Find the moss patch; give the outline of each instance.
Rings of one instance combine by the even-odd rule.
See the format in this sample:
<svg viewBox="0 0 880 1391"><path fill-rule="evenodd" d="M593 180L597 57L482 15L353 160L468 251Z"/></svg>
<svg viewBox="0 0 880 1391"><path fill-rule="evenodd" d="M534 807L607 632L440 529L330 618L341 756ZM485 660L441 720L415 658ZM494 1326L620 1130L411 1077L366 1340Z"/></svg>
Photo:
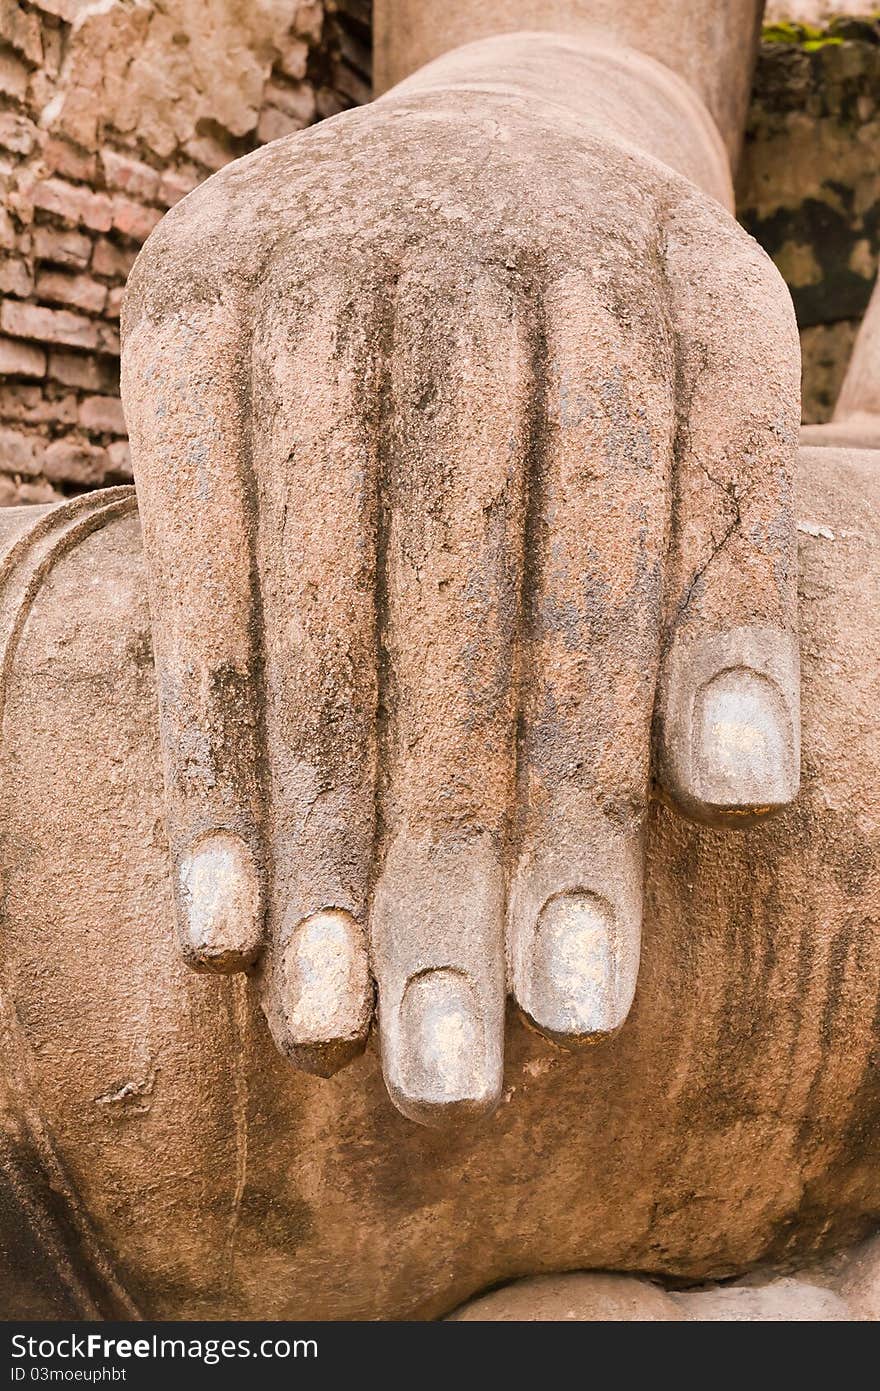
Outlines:
<svg viewBox="0 0 880 1391"><path fill-rule="evenodd" d="M830 46L838 46L849 40L880 43L880 10L873 10L861 18L840 17L830 20L827 26L821 27L795 21L783 21L763 26L762 39L765 44L780 44L799 47L806 52L815 52Z"/></svg>

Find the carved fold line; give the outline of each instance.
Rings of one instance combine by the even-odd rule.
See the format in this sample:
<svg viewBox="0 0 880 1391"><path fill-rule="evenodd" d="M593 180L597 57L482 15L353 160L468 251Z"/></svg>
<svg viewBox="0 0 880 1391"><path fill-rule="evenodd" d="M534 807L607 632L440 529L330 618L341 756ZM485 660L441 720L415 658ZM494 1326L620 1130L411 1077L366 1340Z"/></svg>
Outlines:
<svg viewBox="0 0 880 1391"><path fill-rule="evenodd" d="M527 806L528 758L526 739L530 692L538 689L534 651L539 619L537 610L540 579L546 560L541 534L544 511L548 416L550 408L549 353L543 277L536 278L536 287L527 304L529 341L529 410L526 422L525 456L522 462L524 502L520 560L520 582L512 676L514 681L516 734L512 778L514 792L510 842L507 848L508 874L512 871L523 833L518 809Z"/></svg>
<svg viewBox="0 0 880 1391"><path fill-rule="evenodd" d="M395 442L395 417L393 387L393 365L397 339L400 271L396 270L377 291L372 308L371 337L375 345L376 365L374 410L375 420L371 435L374 500L374 658L376 669L376 724L373 796L374 833L368 899L369 903L381 876L388 840L384 803L387 790L387 771L389 767L390 724L389 713L394 704L394 674L387 645L390 617L388 572L390 537L390 506L388 497Z"/></svg>
<svg viewBox="0 0 880 1391"><path fill-rule="evenodd" d="M4 1072L0 1079L0 1170L33 1222L39 1246L50 1258L55 1272L66 1285L81 1318L123 1317L142 1318L141 1312L119 1278L57 1154L51 1136L31 1099L34 1089L27 1074L35 1071L6 979L0 991L0 1037L4 1042ZM13 543L0 568L0 743L3 737L8 683L23 628L44 581L58 560L97 529L136 510L135 488L124 486L84 495L53 508ZM15 1156L15 1135L22 1130L27 1138L29 1153L38 1159L41 1172L34 1177ZM53 1211L39 1198L43 1187L56 1198L57 1210ZM3 977L8 975L8 961L2 961Z"/></svg>
<svg viewBox="0 0 880 1391"><path fill-rule="evenodd" d="M0 567L0 740L5 714L7 681L20 636L35 599L47 575L61 557L93 531L109 521L136 509L135 488L125 486L88 494L54 508L13 544Z"/></svg>

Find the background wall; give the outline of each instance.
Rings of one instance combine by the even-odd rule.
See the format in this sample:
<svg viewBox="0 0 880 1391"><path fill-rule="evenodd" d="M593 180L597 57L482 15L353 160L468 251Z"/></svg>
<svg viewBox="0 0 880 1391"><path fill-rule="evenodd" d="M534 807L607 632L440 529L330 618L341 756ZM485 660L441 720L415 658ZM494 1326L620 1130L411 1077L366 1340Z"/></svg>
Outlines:
<svg viewBox="0 0 880 1391"><path fill-rule="evenodd" d="M166 209L220 166L251 149L369 97L369 0L0 0L0 504L46 500L88 487L130 479L129 456L118 392L118 320L124 282L139 247Z"/></svg>
<svg viewBox="0 0 880 1391"><path fill-rule="evenodd" d="M131 477L124 422L118 398L118 317L124 282L138 248L165 209L232 157L369 98L370 0L0 0L0 504L45 500ZM770 0L739 187L740 216L776 259L792 288L802 330L805 361L804 413L811 420L827 418L875 273L880 242L880 25L875 18L852 19L852 0Z"/></svg>
<svg viewBox="0 0 880 1391"><path fill-rule="evenodd" d="M832 411L856 332L873 287L880 248L880 25L876 17L852 18L853 0L770 0L756 73L748 130L737 187L740 218L774 258L792 291L801 331L803 358L803 416L808 421L826 420ZM793 12L821 23L792 23L781 18Z"/></svg>

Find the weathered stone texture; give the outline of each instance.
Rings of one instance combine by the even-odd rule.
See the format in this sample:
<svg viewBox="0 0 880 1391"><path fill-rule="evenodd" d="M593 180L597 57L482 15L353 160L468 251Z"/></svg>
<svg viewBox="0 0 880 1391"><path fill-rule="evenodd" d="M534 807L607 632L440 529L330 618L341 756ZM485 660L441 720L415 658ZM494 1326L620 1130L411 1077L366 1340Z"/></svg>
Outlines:
<svg viewBox="0 0 880 1391"><path fill-rule="evenodd" d="M111 0L0 0L0 375L0 504L47 499L130 477L125 427L118 401L118 322L124 282L141 244L166 210L215 170L256 146L369 97L369 5L359 0L216 0L127 3Z"/></svg>
<svg viewBox="0 0 880 1391"><path fill-rule="evenodd" d="M504 1100L484 1123L442 1136L400 1117L386 1099L376 1044L330 1081L297 1072L273 1048L251 983L214 980L186 968L175 945L149 617L138 525L124 496L72 500L52 513L48 554L27 541L13 562L18 595L29 595L35 566L44 567L24 625L6 580L4 741L0 753L0 823L5 831L3 1053L4 1119L23 1139L0 1157L7 1175L26 1169L37 1217L23 1223L8 1203L0 1220L0 1304L7 1318L143 1317L430 1319L524 1273L613 1270L692 1283L728 1279L764 1262L806 1282L805 1264L876 1231L880 1200L880 1081L876 1065L880 820L878 777L880 478L873 453L802 450L799 487L804 759L803 795L780 817L732 836L689 825L655 803L650 816L644 955L635 1009L625 1029L601 1046L567 1051L508 1016ZM877 1246L865 1248L837 1286L854 1318L877 1318ZM687 1296L735 1318L754 1315L755 1295L729 1285ZM624 1315L635 1291L617 1276L602 1281ZM11 545L16 518L8 518L0 542ZM57 1278L57 1251L72 1276Z"/></svg>
<svg viewBox="0 0 880 1391"><path fill-rule="evenodd" d="M22 414L19 394L0 396L0 423L27 434L27 458L39 462L53 441L65 440L72 458L87 446L109 461L105 483L128 477L123 424L117 411L96 411L85 398L118 393L118 319L124 283L139 246L165 211L231 158L369 98L371 0L211 0L130 6L120 0L4 0L0 5L0 294L3 304L0 370L13 386L40 382L46 408ZM804 419L828 419L875 274L880 226L880 23L841 17L871 7L848 0L772 0L761 53L739 186L740 216L775 258L793 290L804 349ZM5 453L0 458L0 502L31 497L34 484ZM55 459L52 484L40 483L47 497L85 487L81 468L65 479ZM78 394L72 414L55 408L62 387Z"/></svg>

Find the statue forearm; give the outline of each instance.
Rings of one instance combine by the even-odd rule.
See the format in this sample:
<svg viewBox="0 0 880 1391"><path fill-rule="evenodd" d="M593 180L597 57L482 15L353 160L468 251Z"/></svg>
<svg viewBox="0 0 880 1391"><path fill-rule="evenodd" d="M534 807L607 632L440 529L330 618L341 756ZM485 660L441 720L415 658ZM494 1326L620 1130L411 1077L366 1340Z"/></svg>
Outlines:
<svg viewBox="0 0 880 1391"><path fill-rule="evenodd" d="M701 99L676 74L644 53L601 40L543 32L499 35L455 49L427 64L389 91L381 101L409 110L419 95L481 92L524 106L538 131L545 126L550 149L568 135L612 140L659 160L675 170L732 211L733 197L728 158L717 129Z"/></svg>
<svg viewBox="0 0 880 1391"><path fill-rule="evenodd" d="M648 6L635 0L492 0L450 0L442 6L427 5L423 0L375 0L375 75L377 92L383 92L431 60L460 45L495 34L523 30L552 31L624 43L658 60L685 80L702 99L719 128L732 164L736 162L744 123L763 0L657 0Z"/></svg>

